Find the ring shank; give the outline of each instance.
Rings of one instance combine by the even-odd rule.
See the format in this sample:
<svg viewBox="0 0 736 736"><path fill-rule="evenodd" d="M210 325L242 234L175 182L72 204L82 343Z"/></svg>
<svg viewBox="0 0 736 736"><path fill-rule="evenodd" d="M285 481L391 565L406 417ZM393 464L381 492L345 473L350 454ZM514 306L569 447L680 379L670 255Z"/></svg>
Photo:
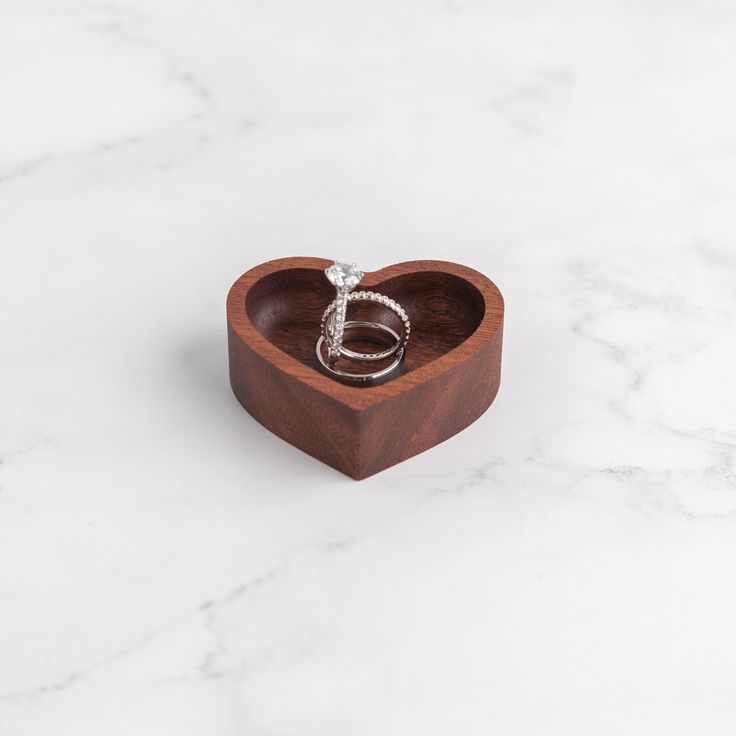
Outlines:
<svg viewBox="0 0 736 736"><path fill-rule="evenodd" d="M345 346L345 334L339 351L340 355L356 360L373 361L378 361L389 357L397 352L401 345L401 337L395 330L379 322L359 320L354 320L345 323L345 331L350 325L353 333L359 328L363 328L363 332L356 338L364 337L369 340L374 339L377 331L388 333L392 339L385 350L375 352L364 352L352 350ZM330 344L331 324L334 319L334 312L326 327L328 345ZM350 336L354 338L355 334Z"/></svg>
<svg viewBox="0 0 736 736"><path fill-rule="evenodd" d="M394 340L394 346L384 357L389 357L395 354L395 358L387 367L368 373L357 373L341 370L333 366L323 355L322 346L328 341L324 334L319 337L316 346L316 354L322 369L333 377L345 383L360 384L375 383L389 376L402 365L405 355L404 347L397 349L401 342L398 334L389 327L380 323L367 321L347 321L344 325L344 333L347 338L348 333L357 332L359 337L370 339L375 339L377 334L386 333ZM346 351L359 360L377 360L376 353L361 353L353 351ZM340 353L344 354L346 349L342 348ZM368 354L370 358L360 357Z"/></svg>

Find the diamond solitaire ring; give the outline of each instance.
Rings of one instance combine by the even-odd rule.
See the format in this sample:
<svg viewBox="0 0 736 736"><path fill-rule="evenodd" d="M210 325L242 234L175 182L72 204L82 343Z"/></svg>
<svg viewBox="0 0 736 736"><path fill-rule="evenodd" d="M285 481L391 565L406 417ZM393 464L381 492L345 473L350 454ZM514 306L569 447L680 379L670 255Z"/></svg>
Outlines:
<svg viewBox="0 0 736 736"><path fill-rule="evenodd" d="M336 287L337 294L333 303L334 307L334 314L330 326L330 336L328 348L328 362L332 364L336 363L339 357L342 346L348 294L360 283L364 274L357 268L356 264L349 264L341 262L335 262L325 270L326 278Z"/></svg>
<svg viewBox="0 0 736 736"><path fill-rule="evenodd" d="M411 325L406 311L395 300L372 291L353 291L363 278L363 272L354 264L336 262L325 270L325 274L337 291L336 297L322 315L321 334L316 346L317 357L322 368L338 380L349 383L369 384L389 376L400 367L404 359L406 346L411 332ZM400 333L380 322L373 320L346 321L348 304L358 302L373 303L386 308L394 314L394 319L401 328ZM367 373L348 371L343 368L338 369L337 365L341 356L356 363L380 361L393 358L389 364ZM346 336L351 340L356 339L379 344L379 350L372 352L348 349L344 344ZM327 358L323 354L322 347L327 346Z"/></svg>

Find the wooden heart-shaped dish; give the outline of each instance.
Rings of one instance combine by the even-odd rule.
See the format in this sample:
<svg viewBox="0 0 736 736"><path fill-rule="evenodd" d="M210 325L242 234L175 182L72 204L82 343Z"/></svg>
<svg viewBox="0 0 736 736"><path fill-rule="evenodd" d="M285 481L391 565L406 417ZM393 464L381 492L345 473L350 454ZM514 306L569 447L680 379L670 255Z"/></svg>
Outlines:
<svg viewBox="0 0 736 736"><path fill-rule="evenodd" d="M267 262L248 271L233 284L227 300L230 378L233 391L241 404L258 422L294 446L354 478L360 480L432 447L472 424L490 406L499 388L504 304L499 290L487 277L472 269L449 262L424 260L396 264L365 275L358 289L378 291L398 301L411 317L412 329L402 373L378 386L343 385L319 371L315 350L323 311L335 295L323 272L332 261L298 256ZM370 319L381 320L380 305L372 305L378 310Z"/></svg>

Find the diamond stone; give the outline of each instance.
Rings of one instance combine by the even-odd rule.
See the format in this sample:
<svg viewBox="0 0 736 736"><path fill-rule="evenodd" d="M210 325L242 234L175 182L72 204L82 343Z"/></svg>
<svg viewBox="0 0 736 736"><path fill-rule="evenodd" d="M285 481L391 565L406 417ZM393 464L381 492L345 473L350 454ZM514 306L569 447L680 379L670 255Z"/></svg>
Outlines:
<svg viewBox="0 0 736 736"><path fill-rule="evenodd" d="M363 277L363 272L359 270L355 264L349 264L341 262L336 262L326 269L325 273L328 279L336 288L343 288L352 289L359 284Z"/></svg>

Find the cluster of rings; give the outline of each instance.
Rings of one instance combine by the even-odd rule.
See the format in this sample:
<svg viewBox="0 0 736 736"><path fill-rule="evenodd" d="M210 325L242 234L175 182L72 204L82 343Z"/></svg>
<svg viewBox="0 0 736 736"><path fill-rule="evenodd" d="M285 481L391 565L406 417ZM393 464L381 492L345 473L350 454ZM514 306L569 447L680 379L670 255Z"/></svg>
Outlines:
<svg viewBox="0 0 736 736"><path fill-rule="evenodd" d="M402 366L411 331L411 324L405 309L393 299L372 291L353 291L363 278L363 273L353 264L336 262L324 271L328 279L336 288L337 296L324 312L321 323L321 334L316 345L317 358L322 369L334 378L346 383L369 384L388 378ZM385 307L392 312L401 324L400 333L381 322L370 320L347 320L347 305L357 302L371 302ZM352 361L373 363L394 358L389 364L371 372L357 372L346 370L339 365L341 356ZM379 342L381 349L371 352L352 350L344 344L345 339L363 339L373 342Z"/></svg>

